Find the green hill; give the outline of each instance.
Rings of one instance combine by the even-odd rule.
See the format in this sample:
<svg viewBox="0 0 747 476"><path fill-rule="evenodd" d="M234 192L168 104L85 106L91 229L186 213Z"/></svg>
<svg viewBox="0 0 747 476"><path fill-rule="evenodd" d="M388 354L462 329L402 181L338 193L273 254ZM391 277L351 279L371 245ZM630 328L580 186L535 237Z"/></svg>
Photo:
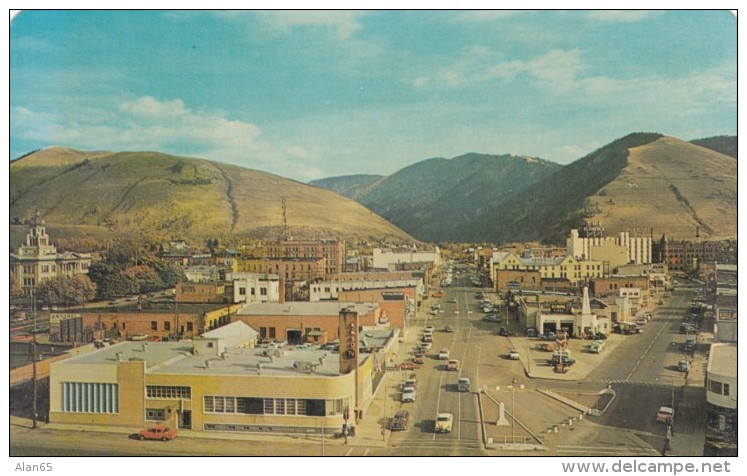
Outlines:
<svg viewBox="0 0 747 476"><path fill-rule="evenodd" d="M738 140L737 136L725 136L716 136L707 138L692 140L691 143L713 150L736 159L738 150Z"/></svg>
<svg viewBox="0 0 747 476"><path fill-rule="evenodd" d="M198 240L208 237L218 237L223 243L243 238L267 238L279 236L283 228L282 204L285 199L288 229L296 237L320 237L339 236L351 239L380 239L402 242L413 241L410 236L359 204L334 193L271 174L206 160L172 156L153 152L82 152L53 146L28 155L10 164L10 220L30 218L38 208L50 227L78 228L89 233L135 234L153 240L175 237Z"/></svg>

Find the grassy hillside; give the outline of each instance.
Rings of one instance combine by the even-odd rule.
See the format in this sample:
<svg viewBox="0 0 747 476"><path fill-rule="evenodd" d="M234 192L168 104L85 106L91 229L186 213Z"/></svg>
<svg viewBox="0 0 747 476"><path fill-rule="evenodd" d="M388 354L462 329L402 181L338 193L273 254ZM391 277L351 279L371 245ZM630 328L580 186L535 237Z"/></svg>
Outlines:
<svg viewBox="0 0 747 476"><path fill-rule="evenodd" d="M627 165L614 180L590 197L589 203L595 212L591 219L603 222L609 232L616 232L626 228L641 227L647 231L653 227L657 235L666 232L669 237L690 239L695 237L697 228L702 238L711 239L736 238L737 234L737 162L726 155L670 137L662 137L656 141L630 149Z"/></svg>
<svg viewBox="0 0 747 476"><path fill-rule="evenodd" d="M286 199L288 227L296 237L337 236L367 239L373 237L395 241L412 241L408 235L355 202L324 190L270 174L205 160L171 156L154 152L86 153L56 147L42 150L10 164L10 218L29 218L38 209L49 224L100 228L111 232L136 233L146 238L159 239L177 236L187 239L191 238L218 237L224 242L243 237L263 238L277 236L282 230L282 199Z"/></svg>

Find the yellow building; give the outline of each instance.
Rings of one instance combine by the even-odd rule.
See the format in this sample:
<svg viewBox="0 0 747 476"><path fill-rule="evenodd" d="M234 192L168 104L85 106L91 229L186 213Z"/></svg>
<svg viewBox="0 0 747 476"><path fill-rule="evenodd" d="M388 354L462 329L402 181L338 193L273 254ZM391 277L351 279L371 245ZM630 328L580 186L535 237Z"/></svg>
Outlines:
<svg viewBox="0 0 747 476"><path fill-rule="evenodd" d="M357 372L340 373L339 354L311 346L285 346L276 344L253 348L251 338L256 339L256 332L240 332L250 328L239 321L226 326L225 335L234 338L204 337L191 341L142 343L127 341L52 364L50 372L50 422L58 424L79 424L138 428L160 423L194 431L233 433L254 432L279 433L330 434L340 431L343 424L354 425L356 414L362 414L372 400L377 373L383 371L383 359L397 342L396 331L366 331L367 345L378 348L380 352L360 353ZM247 339L236 339L236 335L246 335Z"/></svg>
<svg viewBox="0 0 747 476"><path fill-rule="evenodd" d="M509 252L498 252L493 254L493 259L491 263L491 278L495 284L506 281L498 275L503 271L530 271L539 272L541 279L566 279L570 285L575 286L582 284L587 281L605 275L605 263L595 260L579 260L571 256L543 258L532 257L528 258L521 257Z"/></svg>

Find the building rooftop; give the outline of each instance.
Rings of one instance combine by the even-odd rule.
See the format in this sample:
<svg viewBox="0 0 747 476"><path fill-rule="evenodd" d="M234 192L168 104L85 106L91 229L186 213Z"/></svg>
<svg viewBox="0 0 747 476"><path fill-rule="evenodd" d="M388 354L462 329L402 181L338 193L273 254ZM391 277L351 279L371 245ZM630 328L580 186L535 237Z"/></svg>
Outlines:
<svg viewBox="0 0 747 476"><path fill-rule="evenodd" d="M181 314L201 314L213 311L227 307L231 305L218 303L212 304L179 303L178 306L172 301L145 302L139 310L135 300L132 304L117 306L111 306L107 307L78 309L71 310L68 312L103 313L156 313L173 314L177 312Z"/></svg>
<svg viewBox="0 0 747 476"><path fill-rule="evenodd" d="M127 341L69 358L57 365L64 364L89 365L116 364L117 360L129 361L138 360L145 361L147 374L228 375L242 375L314 376L339 376L339 354L307 345L295 346L268 346L240 348L229 347L220 355L193 354L193 341L184 340L177 342L139 342ZM358 362L363 363L371 354L361 353ZM375 335L372 340L378 340Z"/></svg>
<svg viewBox="0 0 747 476"><path fill-rule="evenodd" d="M251 315L257 316L268 315L274 316L286 314L290 316L328 316L339 315L340 311L347 308L357 312L359 316L367 314L378 307L378 303L357 303L334 301L318 302L295 302L277 303L271 302L249 303L236 313L240 316Z"/></svg>
<svg viewBox="0 0 747 476"><path fill-rule="evenodd" d="M737 377L737 368L738 346L733 344L713 344L711 347L708 364L707 372L717 374L723 376L731 376L735 378Z"/></svg>
<svg viewBox="0 0 747 476"><path fill-rule="evenodd" d="M208 338L214 338L223 339L225 347L237 347L255 342L259 334L258 332L241 321L236 321L206 332L201 337Z"/></svg>

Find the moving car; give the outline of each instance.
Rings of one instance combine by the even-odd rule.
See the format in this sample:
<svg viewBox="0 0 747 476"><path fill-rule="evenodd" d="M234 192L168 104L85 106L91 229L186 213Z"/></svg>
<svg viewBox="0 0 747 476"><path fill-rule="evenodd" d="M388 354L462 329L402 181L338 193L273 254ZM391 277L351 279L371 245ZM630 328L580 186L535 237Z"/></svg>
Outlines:
<svg viewBox="0 0 747 476"><path fill-rule="evenodd" d="M402 403L413 402L417 401L416 400L416 389L413 387L404 387L402 395L402 400L401 398Z"/></svg>
<svg viewBox="0 0 747 476"><path fill-rule="evenodd" d="M516 349L511 349L508 356L510 360L520 360L520 355L518 350Z"/></svg>
<svg viewBox="0 0 747 476"><path fill-rule="evenodd" d="M487 314L483 319L484 321L489 322L501 323L503 319L499 316L494 314Z"/></svg>
<svg viewBox="0 0 747 476"><path fill-rule="evenodd" d="M450 356L450 351L447 349L442 349L439 351L438 358L440 360L448 360Z"/></svg>
<svg viewBox="0 0 747 476"><path fill-rule="evenodd" d="M463 377L458 380L458 384L457 384L459 392L466 392L470 391L471 382L469 378Z"/></svg>
<svg viewBox="0 0 747 476"><path fill-rule="evenodd" d="M408 429L410 418L409 412L405 410L400 410L395 414L390 423L389 429L392 431L405 431Z"/></svg>
<svg viewBox="0 0 747 476"><path fill-rule="evenodd" d="M661 406L658 411L656 415L656 421L660 423L665 423L670 424L673 422L675 410L668 406Z"/></svg>
<svg viewBox="0 0 747 476"><path fill-rule="evenodd" d="M153 427L141 430L138 434L138 440L156 440L165 441L173 439L178 435L176 429L168 427L164 425L156 425Z"/></svg>
<svg viewBox="0 0 747 476"><path fill-rule="evenodd" d="M444 329L445 332L449 333L453 333L455 330L453 325L447 324Z"/></svg>
<svg viewBox="0 0 747 476"><path fill-rule="evenodd" d="M440 433L451 432L453 423L453 415L450 413L439 413L436 417L435 428L435 432Z"/></svg>
<svg viewBox="0 0 747 476"><path fill-rule="evenodd" d="M595 341L591 344L590 351L590 352L595 353L599 353L603 350L605 345L605 341Z"/></svg>
<svg viewBox="0 0 747 476"><path fill-rule="evenodd" d="M447 366L447 370L452 371L459 371L460 361L455 359L454 359L448 361Z"/></svg>

